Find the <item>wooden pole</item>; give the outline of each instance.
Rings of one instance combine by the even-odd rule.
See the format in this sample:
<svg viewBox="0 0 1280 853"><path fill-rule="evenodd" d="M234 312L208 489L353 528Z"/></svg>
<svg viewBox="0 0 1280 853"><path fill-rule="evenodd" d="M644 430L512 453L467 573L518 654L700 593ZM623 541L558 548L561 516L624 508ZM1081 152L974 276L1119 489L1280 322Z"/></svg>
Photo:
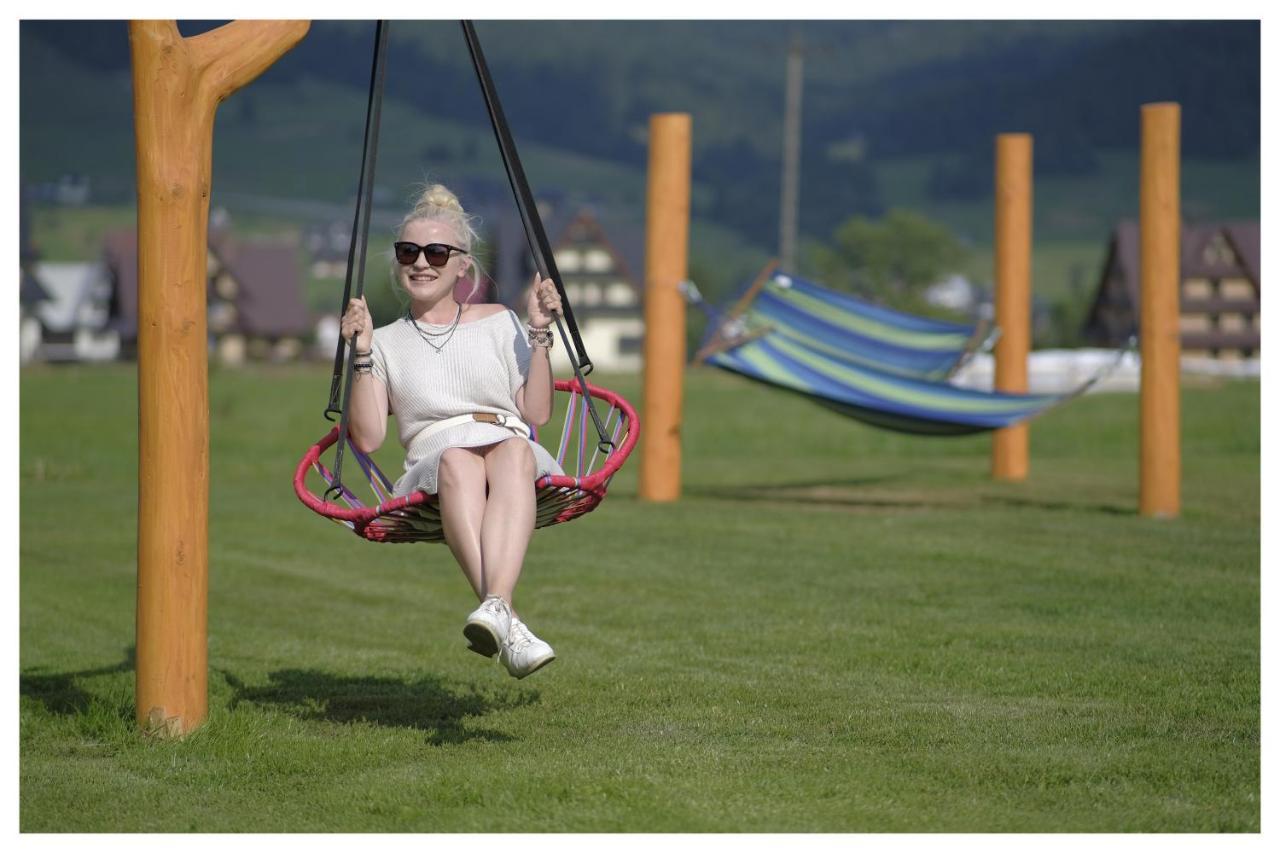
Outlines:
<svg viewBox="0 0 1280 853"><path fill-rule="evenodd" d="M1024 393L1028 390L1027 366L1030 347L1030 312L1032 217L1032 136L1020 134L998 134L996 142L995 215L995 320L1001 332L995 347L995 388L1000 391ZM1029 471L1029 429L1024 423L994 431L992 447L992 477L999 480L1024 481Z"/></svg>
<svg viewBox="0 0 1280 853"><path fill-rule="evenodd" d="M1153 103L1141 107L1140 270L1141 294L1140 317L1141 377L1140 406L1140 515L1151 517L1176 517L1180 512L1180 325L1180 106L1175 103Z"/></svg>
<svg viewBox="0 0 1280 853"><path fill-rule="evenodd" d="M677 285L687 277L691 168L691 117L685 113L654 114L650 121L650 148L647 186L644 381L639 497L648 501L674 501L680 496L681 428L684 363L686 358L685 304Z"/></svg>
<svg viewBox="0 0 1280 853"><path fill-rule="evenodd" d="M139 452L136 718L147 730L175 737L197 728L207 716L207 544L209 461L206 301L207 234L214 116L217 105L268 67L307 33L308 22L237 21L191 38L182 37L173 21L130 21L137 164L139 274L138 343Z"/></svg>

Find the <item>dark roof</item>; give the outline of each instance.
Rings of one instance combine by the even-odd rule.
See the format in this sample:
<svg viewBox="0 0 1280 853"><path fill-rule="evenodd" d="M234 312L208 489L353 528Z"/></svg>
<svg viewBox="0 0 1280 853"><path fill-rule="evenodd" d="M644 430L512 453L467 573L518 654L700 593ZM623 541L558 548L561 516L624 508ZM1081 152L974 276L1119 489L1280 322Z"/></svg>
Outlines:
<svg viewBox="0 0 1280 853"><path fill-rule="evenodd" d="M586 238L598 242L611 252L619 264L618 272L638 294L643 288L643 232L590 206L582 206L558 223L552 239L553 250L578 239Z"/></svg>
<svg viewBox="0 0 1280 853"><path fill-rule="evenodd" d="M527 284L527 264L531 255L526 236L517 212L509 206L500 206L495 204L484 208L481 214L482 239L488 244L490 263L489 272L496 284L496 300L513 307Z"/></svg>
<svg viewBox="0 0 1280 853"><path fill-rule="evenodd" d="M1225 278L1246 278L1260 295L1260 224L1256 220L1183 224L1180 234L1180 282L1192 278L1220 279ZM1087 336L1095 336L1102 327L1100 316L1107 291L1107 282L1117 276L1127 297L1135 328L1140 310L1140 226L1138 221L1130 219L1117 222L1110 240L1106 259L1085 324ZM1223 263L1214 258L1206 258L1205 248L1220 234L1235 253L1235 263Z"/></svg>
<svg viewBox="0 0 1280 853"><path fill-rule="evenodd" d="M236 297L236 329L244 334L271 337L297 336L307 333L310 325L302 290L302 274L298 248L288 244L244 242L225 236L210 235L210 248L228 269L239 285Z"/></svg>
<svg viewBox="0 0 1280 853"><path fill-rule="evenodd" d="M113 293L108 327L117 331L124 340L132 340L137 338L138 290L138 253L136 232L132 230L121 230L107 233L104 238L104 255L112 283Z"/></svg>
<svg viewBox="0 0 1280 853"><path fill-rule="evenodd" d="M625 264L625 271L630 281L639 293L643 294L645 283L645 236L643 224L639 225L616 218L605 212L599 212L599 219L603 228L607 231L610 242Z"/></svg>
<svg viewBox="0 0 1280 853"><path fill-rule="evenodd" d="M1260 288L1260 230L1258 221L1233 221L1182 225L1180 239L1181 275L1183 279L1197 277L1211 278L1246 277L1256 288ZM1123 220L1115 227L1103 275L1107 275L1115 263L1126 284L1131 300L1135 306L1139 304L1140 227L1137 220ZM1224 236L1237 255L1239 264L1214 264L1205 261L1204 249L1213 238L1220 234Z"/></svg>
<svg viewBox="0 0 1280 853"><path fill-rule="evenodd" d="M26 307L49 299L50 295L33 274L26 270L22 270L20 286L20 305Z"/></svg>
<svg viewBox="0 0 1280 853"><path fill-rule="evenodd" d="M1258 221L1229 223L1226 227L1226 235L1234 248L1255 287L1260 288L1260 225Z"/></svg>
<svg viewBox="0 0 1280 853"><path fill-rule="evenodd" d="M302 274L297 249L289 245L240 242L215 234L210 237L210 248L240 284L237 296L237 327L242 333L272 337L301 335L309 330L310 323L302 293ZM136 232L132 230L109 232L104 239L104 252L113 283L113 293L110 327L116 329L126 341L137 337L138 287L138 250Z"/></svg>
<svg viewBox="0 0 1280 853"><path fill-rule="evenodd" d="M619 261L623 276L639 293L643 288L643 273L644 241L642 229L611 215L605 210L589 206L557 206L543 221L543 228L553 252L570 241L570 228L577 224L593 231L593 236L611 250ZM490 250L490 272L496 282L498 299L510 305L523 293L529 282L531 255L528 239L516 210L512 206L495 204L473 211L481 217L482 236Z"/></svg>

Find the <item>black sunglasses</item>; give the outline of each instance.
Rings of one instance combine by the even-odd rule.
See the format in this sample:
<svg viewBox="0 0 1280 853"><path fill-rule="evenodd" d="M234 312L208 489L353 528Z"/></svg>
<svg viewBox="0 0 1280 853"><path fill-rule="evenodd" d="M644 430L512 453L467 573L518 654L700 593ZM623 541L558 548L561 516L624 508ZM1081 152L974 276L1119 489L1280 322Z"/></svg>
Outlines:
<svg viewBox="0 0 1280 853"><path fill-rule="evenodd" d="M404 241L394 242L395 259L402 265L411 265L415 263L420 253L424 254L429 265L437 268L445 266L450 259L451 253L468 254L465 250L444 243L432 243L422 246L412 242Z"/></svg>

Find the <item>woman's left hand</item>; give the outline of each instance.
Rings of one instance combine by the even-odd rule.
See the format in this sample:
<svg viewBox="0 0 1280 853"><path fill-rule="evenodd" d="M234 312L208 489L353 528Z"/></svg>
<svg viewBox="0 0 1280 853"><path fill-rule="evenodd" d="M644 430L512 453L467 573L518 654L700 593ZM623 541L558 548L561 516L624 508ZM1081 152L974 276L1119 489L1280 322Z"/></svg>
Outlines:
<svg viewBox="0 0 1280 853"><path fill-rule="evenodd" d="M529 294L528 305L528 314L529 324L535 328L546 328L550 326L555 316L561 313L561 302L559 294L552 279L543 279L540 274L535 274L535 278Z"/></svg>

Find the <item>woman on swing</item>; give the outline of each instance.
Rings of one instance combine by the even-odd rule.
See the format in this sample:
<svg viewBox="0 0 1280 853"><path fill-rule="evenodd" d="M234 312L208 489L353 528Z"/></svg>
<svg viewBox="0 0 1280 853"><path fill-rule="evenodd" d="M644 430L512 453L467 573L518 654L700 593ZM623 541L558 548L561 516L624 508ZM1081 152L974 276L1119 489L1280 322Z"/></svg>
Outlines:
<svg viewBox="0 0 1280 853"><path fill-rule="evenodd" d="M348 432L354 445L367 454L377 449L385 439L388 413L396 414L400 442L406 450L405 473L394 485L397 496L420 490L437 496L445 541L481 603L462 629L471 650L490 658L495 654L513 677L523 678L555 659L552 647L532 634L511 605L535 521L535 480L543 475L563 473L551 455L530 437L529 425L545 425L551 415L554 384L549 355L553 342L550 325L562 306L554 282L536 275L529 295L527 327L504 305L459 303L454 286L468 272L477 284L482 278L470 249L478 241L469 216L451 191L438 184L428 187L401 223L395 245L395 282L408 296L407 314L376 330L364 299L352 299L342 317L341 335L355 343Z"/></svg>

